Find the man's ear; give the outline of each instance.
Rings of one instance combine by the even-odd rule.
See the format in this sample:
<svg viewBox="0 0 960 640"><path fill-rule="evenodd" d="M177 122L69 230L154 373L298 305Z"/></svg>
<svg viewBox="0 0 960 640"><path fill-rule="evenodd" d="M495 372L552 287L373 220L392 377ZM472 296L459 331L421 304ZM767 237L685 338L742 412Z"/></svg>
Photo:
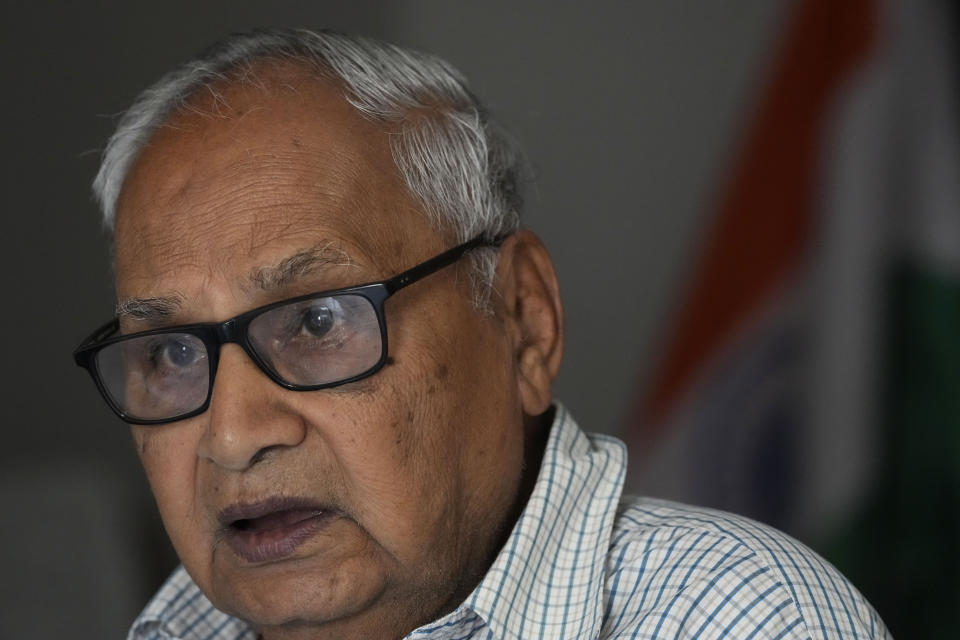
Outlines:
<svg viewBox="0 0 960 640"><path fill-rule="evenodd" d="M558 372L563 353L563 313L558 284L553 264L545 247L536 235L526 230L520 230L507 238L500 249L495 286L503 305L504 322L512 343L520 395L524 411L529 416L539 415L549 408L552 398L552 384Z"/></svg>

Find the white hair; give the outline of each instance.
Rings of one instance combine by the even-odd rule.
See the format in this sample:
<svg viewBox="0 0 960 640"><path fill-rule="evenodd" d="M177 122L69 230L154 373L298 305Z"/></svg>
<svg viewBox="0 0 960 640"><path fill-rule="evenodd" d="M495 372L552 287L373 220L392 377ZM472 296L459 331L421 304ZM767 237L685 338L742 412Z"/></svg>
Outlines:
<svg viewBox="0 0 960 640"><path fill-rule="evenodd" d="M392 156L410 192L419 200L435 228L463 242L480 234L498 235L517 230L522 201L519 188L523 164L518 148L490 119L485 108L470 91L464 77L448 63L436 57L375 40L322 31L272 29L232 35L193 60L171 72L140 94L121 118L106 147L92 190L102 210L104 226L113 230L117 201L128 171L155 131L182 109L195 94L225 80L248 79L255 62L266 60L289 60L305 64L332 78L343 88L346 100L369 120L401 125L399 135L391 137ZM496 251L478 249L473 256L479 283L490 285L496 263ZM478 291L478 301L481 305L487 293Z"/></svg>

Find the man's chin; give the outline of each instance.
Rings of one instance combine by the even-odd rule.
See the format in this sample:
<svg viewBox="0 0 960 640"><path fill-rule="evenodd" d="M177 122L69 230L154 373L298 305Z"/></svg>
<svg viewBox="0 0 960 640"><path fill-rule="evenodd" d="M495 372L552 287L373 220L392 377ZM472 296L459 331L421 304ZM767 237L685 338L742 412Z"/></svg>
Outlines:
<svg viewBox="0 0 960 640"><path fill-rule="evenodd" d="M387 589L390 574L395 570L386 554L350 520L344 517L282 558L264 561L243 550L239 553L229 544L216 545L206 580L194 578L200 588L218 609L246 621L259 630L264 629L329 623L354 617L375 606Z"/></svg>
<svg viewBox="0 0 960 640"><path fill-rule="evenodd" d="M321 569L308 562L289 563L286 567L270 566L257 566L244 571L231 571L224 575L217 575L207 596L217 608L245 621L269 638L269 630L286 630L287 634L298 629L336 626L359 617L376 608L388 587L386 573L372 562L359 560L341 562L337 567L325 566Z"/></svg>

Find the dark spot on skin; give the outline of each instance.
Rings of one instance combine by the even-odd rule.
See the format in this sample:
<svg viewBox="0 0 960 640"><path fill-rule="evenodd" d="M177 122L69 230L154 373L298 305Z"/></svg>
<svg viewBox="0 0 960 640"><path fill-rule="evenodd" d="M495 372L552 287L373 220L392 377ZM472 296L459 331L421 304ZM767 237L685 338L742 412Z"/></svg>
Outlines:
<svg viewBox="0 0 960 640"><path fill-rule="evenodd" d="M411 423L413 422L414 418L414 416L413 411L408 411L407 416L407 421Z"/></svg>
<svg viewBox="0 0 960 640"><path fill-rule="evenodd" d="M439 381L443 381L447 379L449 375L449 370L446 364L442 364L438 370L437 374L437 378Z"/></svg>
<svg viewBox="0 0 960 640"><path fill-rule="evenodd" d="M389 356L388 356L384 362L384 366L390 366L396 363L393 357Z"/></svg>
<svg viewBox="0 0 960 640"><path fill-rule="evenodd" d="M302 145L300 141L296 138L291 138L291 142L294 147L298 149L302 147Z"/></svg>
<svg viewBox="0 0 960 640"><path fill-rule="evenodd" d="M430 395L436 393L437 389L436 385L430 385L427 390L427 394Z"/></svg>

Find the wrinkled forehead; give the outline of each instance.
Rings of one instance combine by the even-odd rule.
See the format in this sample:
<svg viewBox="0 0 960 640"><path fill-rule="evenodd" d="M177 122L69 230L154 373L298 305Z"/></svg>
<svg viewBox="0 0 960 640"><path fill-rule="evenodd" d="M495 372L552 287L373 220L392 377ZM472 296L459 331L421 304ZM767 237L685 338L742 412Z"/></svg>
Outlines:
<svg viewBox="0 0 960 640"><path fill-rule="evenodd" d="M119 197L114 238L118 291L130 280L162 279L186 268L246 270L257 253L271 254L277 245L295 249L333 242L384 261L383 268L388 271L407 260L406 250L415 245L443 246L407 189L391 155L390 137L396 134L385 125L364 119L343 97L339 88L310 69L272 62L252 73L200 91L156 132L130 170Z"/></svg>

